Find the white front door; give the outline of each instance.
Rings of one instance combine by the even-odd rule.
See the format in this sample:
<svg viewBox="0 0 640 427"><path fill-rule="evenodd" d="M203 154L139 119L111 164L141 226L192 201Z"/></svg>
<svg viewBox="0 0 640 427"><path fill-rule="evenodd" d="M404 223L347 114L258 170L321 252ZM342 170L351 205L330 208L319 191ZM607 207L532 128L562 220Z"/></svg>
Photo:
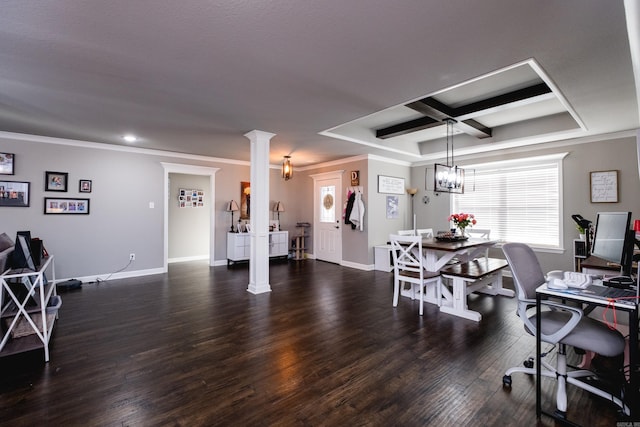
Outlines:
<svg viewBox="0 0 640 427"><path fill-rule="evenodd" d="M329 262L340 264L342 260L342 251L341 232L342 228L341 219L342 215L341 178L341 174L333 173L322 177L318 176L314 177L314 251L316 259Z"/></svg>

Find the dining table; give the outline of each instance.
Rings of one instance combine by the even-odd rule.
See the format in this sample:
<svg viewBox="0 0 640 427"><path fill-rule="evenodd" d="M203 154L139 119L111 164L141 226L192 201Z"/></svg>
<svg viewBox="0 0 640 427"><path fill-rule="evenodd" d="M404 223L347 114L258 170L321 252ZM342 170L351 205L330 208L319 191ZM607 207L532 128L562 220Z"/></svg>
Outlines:
<svg viewBox="0 0 640 427"><path fill-rule="evenodd" d="M424 237L422 242L425 270L432 272L439 272L445 268L453 261L464 263L486 255L487 249L498 244L498 240L478 238L450 238ZM440 299L436 287L427 287L424 301L434 304L440 303L440 310L461 317L468 317L467 312L456 313L454 301L454 296L449 288L443 283ZM497 274L488 288L480 288L476 291L496 295L514 297L514 290L502 288L501 274ZM410 292L405 291L404 295L411 297Z"/></svg>

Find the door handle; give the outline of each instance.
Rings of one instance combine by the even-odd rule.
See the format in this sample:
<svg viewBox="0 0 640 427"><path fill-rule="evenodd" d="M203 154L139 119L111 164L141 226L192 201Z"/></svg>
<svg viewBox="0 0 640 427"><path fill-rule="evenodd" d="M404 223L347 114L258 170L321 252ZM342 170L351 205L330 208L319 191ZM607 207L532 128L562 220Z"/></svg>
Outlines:
<svg viewBox="0 0 640 427"><path fill-rule="evenodd" d="M334 227L337 229L341 228L337 225Z"/></svg>

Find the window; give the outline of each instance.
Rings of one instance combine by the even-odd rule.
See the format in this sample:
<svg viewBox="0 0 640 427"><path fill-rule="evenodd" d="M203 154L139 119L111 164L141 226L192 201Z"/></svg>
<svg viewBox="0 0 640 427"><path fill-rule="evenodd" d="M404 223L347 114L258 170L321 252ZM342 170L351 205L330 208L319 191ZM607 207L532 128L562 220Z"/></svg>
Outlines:
<svg viewBox="0 0 640 427"><path fill-rule="evenodd" d="M327 186L320 186L320 204L319 202L320 209L320 222L329 223L334 223L336 220L335 197L335 185L329 185Z"/></svg>
<svg viewBox="0 0 640 427"><path fill-rule="evenodd" d="M562 229L561 206L562 159L567 153L556 155L469 166L468 169L475 169L475 191L451 196L452 212L462 212L473 213L478 221L478 228L487 228L491 230L491 238L512 242L522 242L539 248L560 249Z"/></svg>

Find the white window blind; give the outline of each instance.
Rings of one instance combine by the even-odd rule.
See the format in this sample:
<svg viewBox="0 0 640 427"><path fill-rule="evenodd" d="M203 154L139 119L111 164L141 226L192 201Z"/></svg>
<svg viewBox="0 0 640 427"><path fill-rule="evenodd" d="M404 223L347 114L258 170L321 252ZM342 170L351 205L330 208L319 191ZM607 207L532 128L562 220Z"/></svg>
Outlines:
<svg viewBox="0 0 640 427"><path fill-rule="evenodd" d="M559 248L561 231L561 159L538 159L525 161L503 162L484 165L475 165L475 191L452 195L452 212L473 213L478 221L476 227L491 230L491 238L511 242L522 242L536 247Z"/></svg>

